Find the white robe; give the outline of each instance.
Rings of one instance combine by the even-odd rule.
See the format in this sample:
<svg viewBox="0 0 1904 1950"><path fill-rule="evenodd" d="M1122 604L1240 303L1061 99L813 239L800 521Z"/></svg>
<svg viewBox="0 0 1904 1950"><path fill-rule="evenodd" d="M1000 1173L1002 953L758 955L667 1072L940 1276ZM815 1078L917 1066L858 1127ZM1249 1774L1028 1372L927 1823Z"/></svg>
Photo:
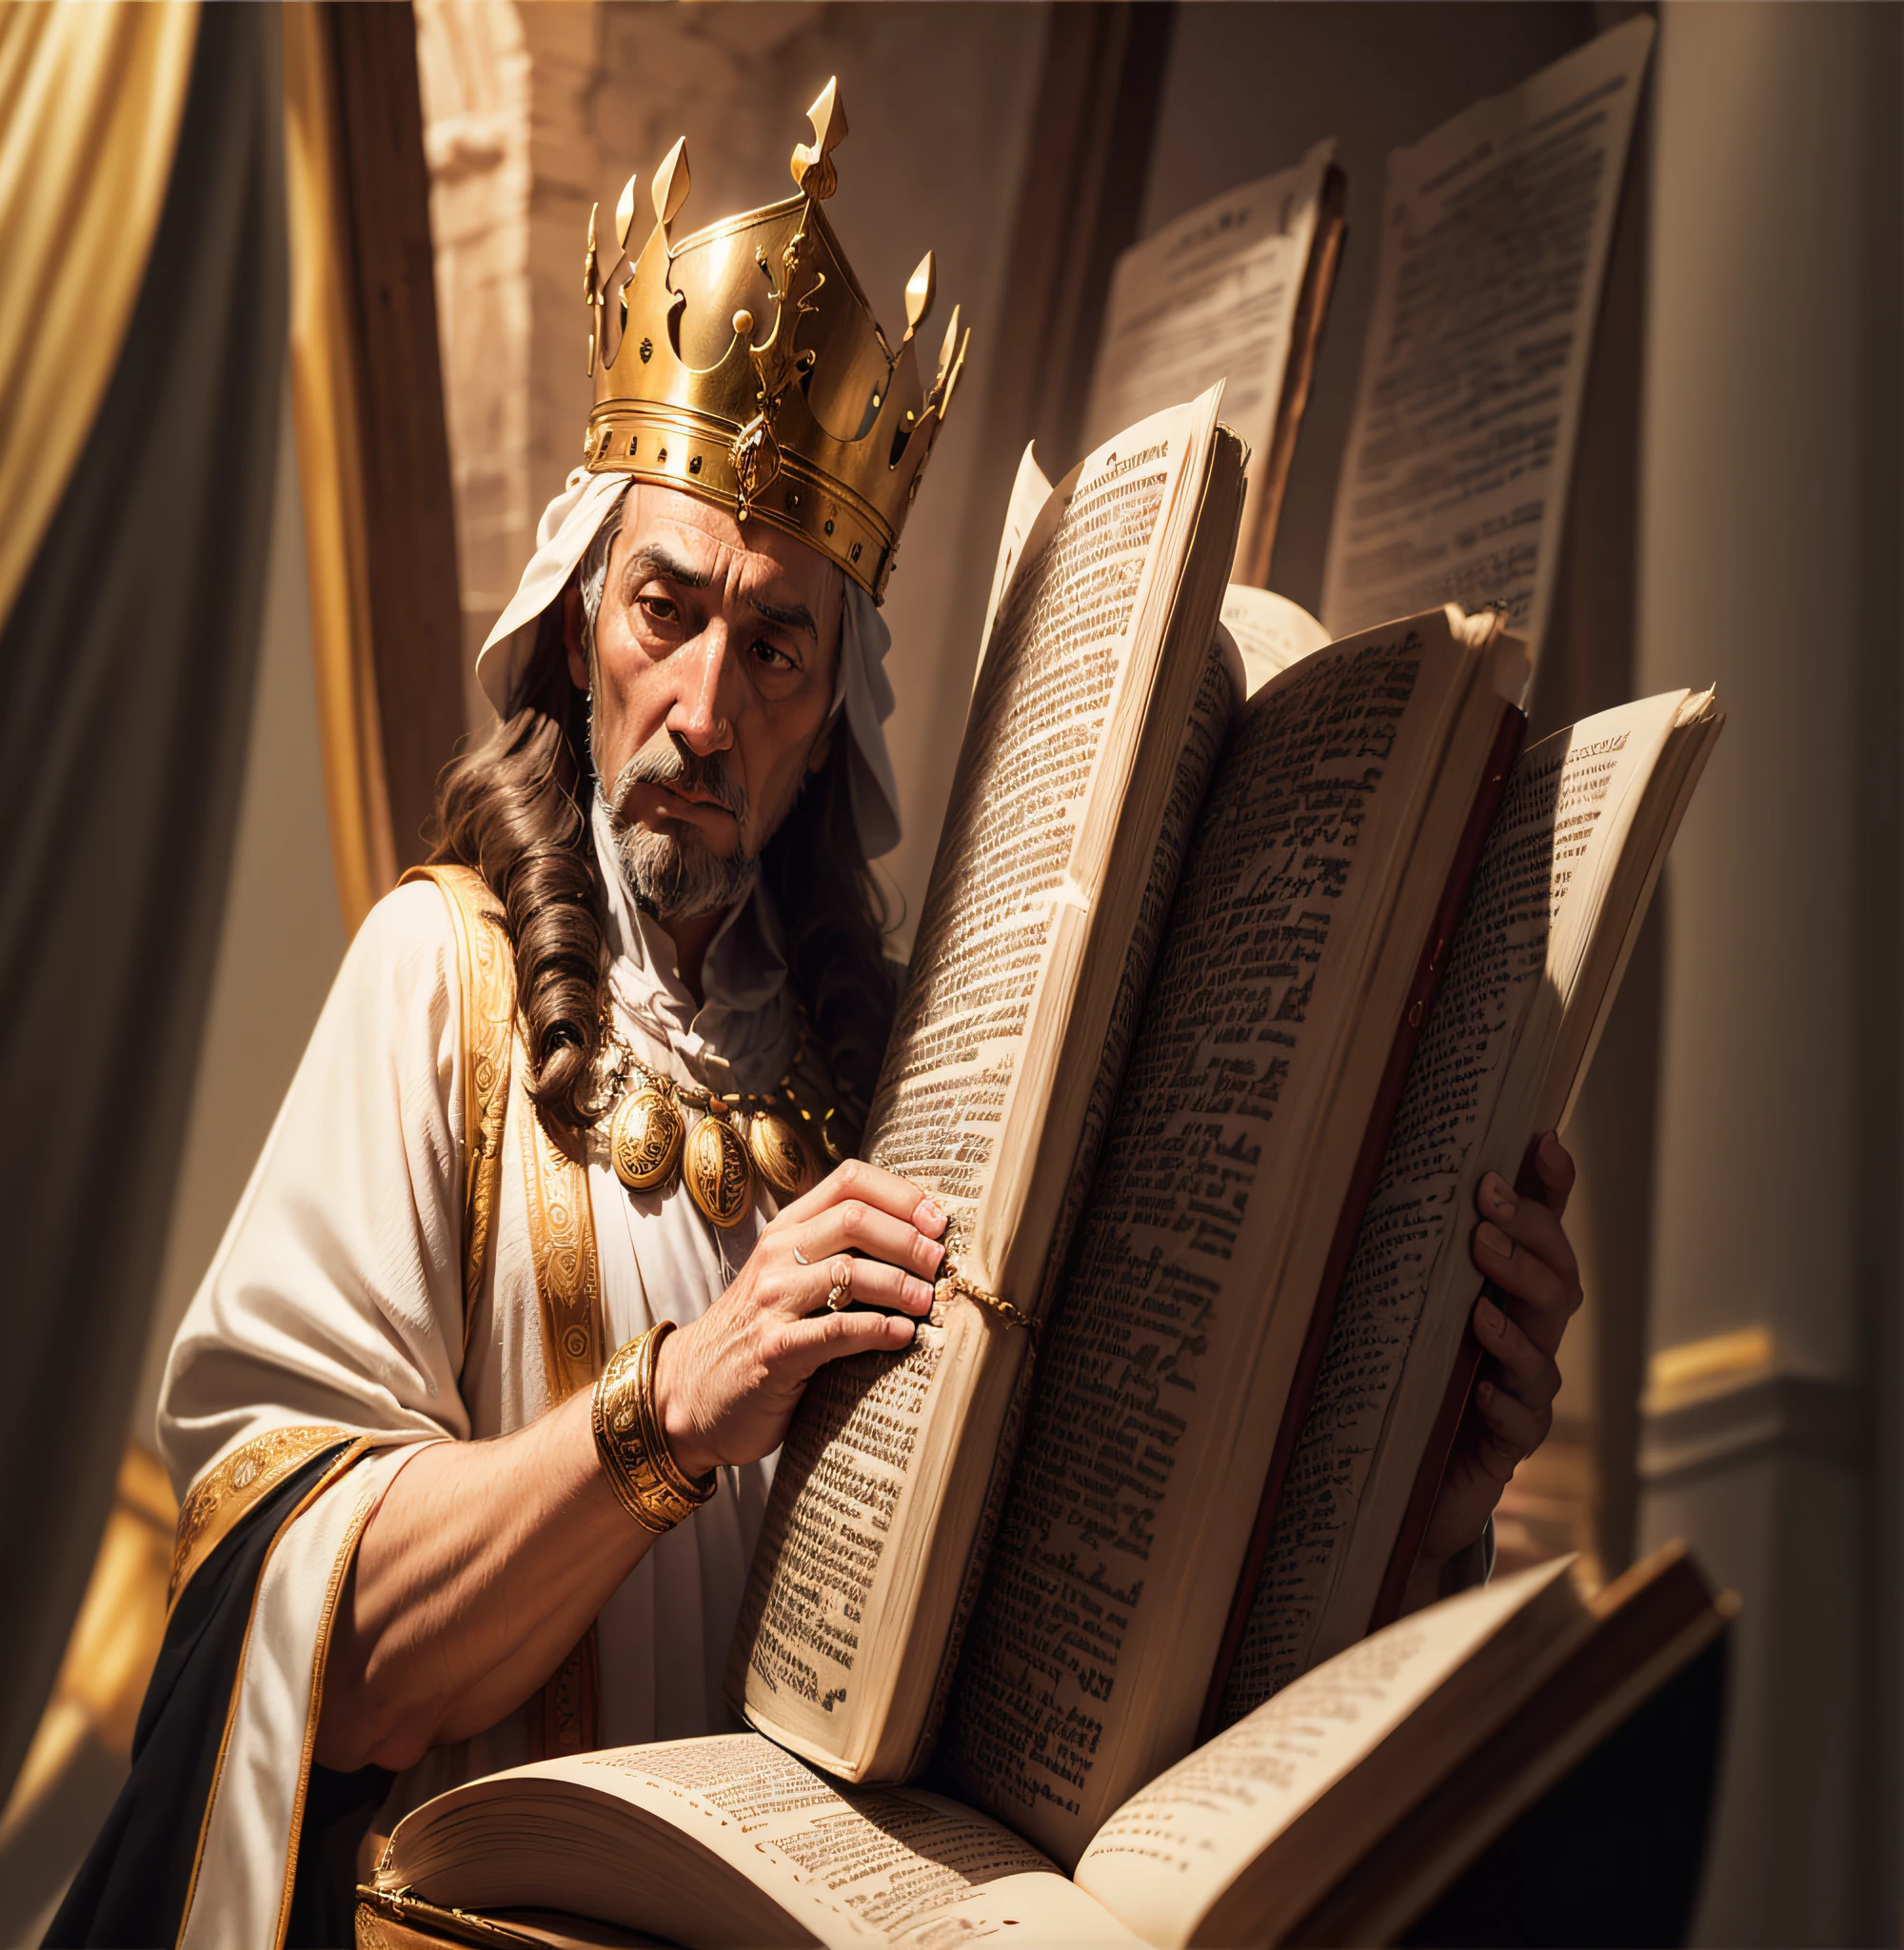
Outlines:
<svg viewBox="0 0 1904 1950"><path fill-rule="evenodd" d="M425 1442L494 1436L526 1424L549 1407L521 1152L526 1099L520 1047L503 1137L503 1176L486 1286L464 1350L461 1005L454 927L440 888L418 881L381 901L353 941L252 1178L173 1346L160 1404L159 1443L180 1495L243 1444L271 1427L323 1423L371 1438L371 1451L312 1501L280 1537L263 1574L182 1943L269 1943L281 1925L336 1592L366 1521L405 1461ZM603 1608L598 1635L603 1737L611 1744L704 1734L734 1725L722 1698L723 1672L770 1478L770 1462L724 1470L720 1494L659 1542ZM706 956L699 1007L674 969L671 941L628 902L608 858L612 1001L617 1025L645 1064L724 1090L771 1088L793 1059L798 1032L775 916L758 889L731 912ZM663 1319L687 1323L717 1298L751 1248L765 1215L760 1210L720 1240L681 1189L631 1196L614 1176L599 1133L587 1161L602 1288L602 1345L610 1350ZM468 1741L436 1750L398 1781L379 1828L443 1787L531 1758L526 1710Z"/></svg>

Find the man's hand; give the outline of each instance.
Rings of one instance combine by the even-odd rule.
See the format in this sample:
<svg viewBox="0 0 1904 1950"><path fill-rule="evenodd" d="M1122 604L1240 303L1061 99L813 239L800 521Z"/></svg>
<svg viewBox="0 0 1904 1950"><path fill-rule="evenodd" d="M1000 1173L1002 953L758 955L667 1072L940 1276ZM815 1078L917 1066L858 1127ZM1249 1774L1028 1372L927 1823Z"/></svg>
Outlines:
<svg viewBox="0 0 1904 1950"><path fill-rule="evenodd" d="M1477 1204L1481 1217L1471 1241L1473 1262L1506 1303L1502 1307L1484 1294L1477 1303L1471 1326L1485 1357L1408 1588L1403 1610L1415 1609L1440 1595L1448 1562L1478 1540L1514 1470L1547 1437L1560 1377L1556 1359L1567 1323L1583 1300L1577 1261L1560 1221L1575 1180L1575 1164L1556 1135L1549 1133L1535 1147L1534 1165L1543 1190L1538 1198L1518 1195L1497 1174L1489 1173L1478 1187Z"/></svg>
<svg viewBox="0 0 1904 1950"><path fill-rule="evenodd" d="M849 1161L769 1223L736 1281L700 1319L667 1338L660 1350L655 1378L656 1406L676 1462L694 1477L717 1464L754 1462L778 1446L807 1381L824 1362L856 1352L903 1350L933 1302L932 1280L943 1260L944 1213L915 1185L863 1161ZM826 1296L839 1283L846 1283L853 1301L894 1311L829 1311Z"/></svg>
<svg viewBox="0 0 1904 1950"><path fill-rule="evenodd" d="M401 1771L429 1749L491 1726L543 1683L654 1541L619 1504L602 1469L592 1438L590 1391L584 1389L525 1427L497 1439L421 1444L367 1523L331 1636L316 1755L323 1764L347 1772L371 1761ZM696 1476L717 1463L752 1462L777 1446L806 1381L825 1360L855 1351L904 1349L932 1301L929 1281L943 1259L944 1215L914 1186L866 1163L848 1163L769 1224L736 1282L702 1318L664 1341L656 1376L657 1406L679 1466ZM825 1298L843 1274L853 1299L897 1312L829 1312Z"/></svg>

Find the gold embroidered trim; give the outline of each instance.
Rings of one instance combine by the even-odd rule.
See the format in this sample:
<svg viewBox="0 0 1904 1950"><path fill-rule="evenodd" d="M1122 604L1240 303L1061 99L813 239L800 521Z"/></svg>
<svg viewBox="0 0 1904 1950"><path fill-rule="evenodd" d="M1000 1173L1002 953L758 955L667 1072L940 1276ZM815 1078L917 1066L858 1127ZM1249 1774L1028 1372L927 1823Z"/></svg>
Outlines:
<svg viewBox="0 0 1904 1950"><path fill-rule="evenodd" d="M465 1151L465 1191L463 1223L465 1318L464 1358L481 1299L500 1194L504 1129L509 1095L516 990L514 959L500 902L477 870L458 864L411 867L399 884L426 878L444 893L456 930L461 1001Z"/></svg>
<svg viewBox="0 0 1904 1950"><path fill-rule="evenodd" d="M288 1926L296 1879L300 1842L324 1696L324 1683L330 1639L342 1587L378 1498L375 1488L362 1489L334 1559L321 1610L312 1657L312 1684L301 1754L299 1778L289 1821L285 1875L272 1950L283 1950Z"/></svg>
<svg viewBox="0 0 1904 1950"><path fill-rule="evenodd" d="M594 1381L600 1364L600 1283L591 1199L585 1164L557 1146L531 1104L524 1104L522 1145L530 1240L542 1321L545 1369L553 1400L560 1402Z"/></svg>
<svg viewBox="0 0 1904 1950"><path fill-rule="evenodd" d="M190 1488L179 1511L168 1589L169 1610L193 1574L235 1525L262 1498L325 1447L347 1439L348 1431L334 1425L296 1424L270 1430L240 1445Z"/></svg>
<svg viewBox="0 0 1904 1950"><path fill-rule="evenodd" d="M368 1438L359 1437L331 1463L275 1531L252 1589L237 1671L229 1696L210 1785L204 1806L175 1945L183 1943L188 1928L208 1840L244 1682L252 1627L255 1622L259 1598L276 1550L289 1530L369 1447Z"/></svg>
<svg viewBox="0 0 1904 1950"><path fill-rule="evenodd" d="M1036 1341L1040 1321L1008 1301L976 1285L960 1273L952 1261L947 1258L934 1283L934 1300L940 1302L951 1297L962 1297L1002 1321L1009 1327L1024 1331Z"/></svg>

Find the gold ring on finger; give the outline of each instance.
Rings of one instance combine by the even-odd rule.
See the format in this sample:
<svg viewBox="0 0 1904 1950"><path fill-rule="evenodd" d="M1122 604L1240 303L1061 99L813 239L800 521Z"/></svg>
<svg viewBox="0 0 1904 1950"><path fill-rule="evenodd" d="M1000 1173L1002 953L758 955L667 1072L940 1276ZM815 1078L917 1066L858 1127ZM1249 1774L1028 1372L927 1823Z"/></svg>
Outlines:
<svg viewBox="0 0 1904 1950"><path fill-rule="evenodd" d="M852 1263L850 1259L843 1258L834 1262L830 1269L833 1283L829 1288L825 1303L828 1309L837 1312L843 1310L851 1303Z"/></svg>

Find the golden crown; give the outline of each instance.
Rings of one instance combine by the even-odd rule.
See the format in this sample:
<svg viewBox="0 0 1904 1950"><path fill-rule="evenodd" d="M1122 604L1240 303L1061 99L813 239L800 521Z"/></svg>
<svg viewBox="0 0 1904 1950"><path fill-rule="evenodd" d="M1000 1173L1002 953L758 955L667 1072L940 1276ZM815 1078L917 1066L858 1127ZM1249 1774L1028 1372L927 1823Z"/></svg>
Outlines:
<svg viewBox="0 0 1904 1950"><path fill-rule="evenodd" d="M963 364L967 341L955 305L929 391L922 388L914 340L934 300L934 258L928 250L905 287L905 328L896 351L880 327L820 206L838 186L832 153L847 131L835 79L807 111L815 140L794 148L790 168L800 194L671 241L671 228L689 192L684 139L676 142L652 180L656 226L636 261L626 259L636 179L631 176L617 205L615 263L603 279L592 210L584 275L590 315L589 369L597 385L583 452L587 470L620 472L683 489L794 534L827 555L877 600L883 597L902 526Z"/></svg>

